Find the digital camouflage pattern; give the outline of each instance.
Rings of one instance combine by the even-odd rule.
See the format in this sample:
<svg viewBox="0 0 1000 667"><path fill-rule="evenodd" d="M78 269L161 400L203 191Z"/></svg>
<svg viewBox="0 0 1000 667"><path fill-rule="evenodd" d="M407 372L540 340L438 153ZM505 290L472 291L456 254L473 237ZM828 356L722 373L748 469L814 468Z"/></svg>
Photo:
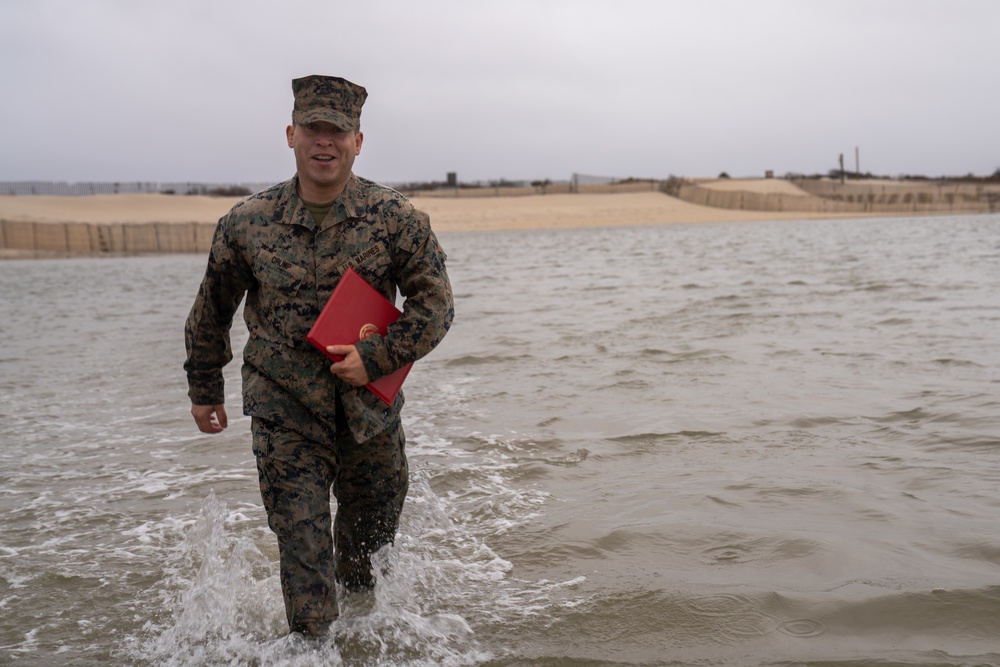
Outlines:
<svg viewBox="0 0 1000 667"><path fill-rule="evenodd" d="M342 131L357 131L360 127L361 109L367 97L366 89L342 78L327 76L313 75L292 80L294 99L292 120L295 125L304 125L319 121L329 122Z"/></svg>
<svg viewBox="0 0 1000 667"><path fill-rule="evenodd" d="M370 380L375 380L427 355L442 339L454 319L453 296L445 265L446 256L430 226L428 217L395 191L353 175L322 223L318 226L298 195L296 178L244 199L220 220L215 233L206 272L185 327L189 397L194 405L224 404L223 368L232 358L229 328L245 294L244 318L249 332L242 367L244 413L286 426L315 441L330 441L336 434L336 399L339 392L348 426L358 442L364 442L397 422L404 399L402 391L389 407L368 390L345 383L329 371L330 360L306 340L306 335L346 269L351 267L392 302L397 288L405 298L400 319L389 326L386 337L375 335L356 344Z"/></svg>
<svg viewBox="0 0 1000 667"><path fill-rule="evenodd" d="M320 636L339 613L334 580L350 590L365 590L375 585L370 555L393 540L408 486L403 430L398 423L361 445L345 429L331 445L319 445L288 429L255 417L252 422L254 452L257 458L261 492L271 528L278 538L281 583L290 630ZM337 512L331 528L330 485L337 500Z"/></svg>
<svg viewBox="0 0 1000 667"><path fill-rule="evenodd" d="M428 217L397 192L353 175L320 224L297 195L297 177L241 201L218 222L204 278L185 326L189 396L194 405L224 404L223 368L232 358L230 331L235 314L245 294L244 317L249 332L242 367L244 413L252 416L253 444L268 523L278 537L282 586L290 630L310 635L321 634L337 615L336 579L349 589L364 589L374 584L370 556L393 539L407 490L407 468L400 417L403 393L389 407L364 387L354 387L329 372L329 359L307 341L306 335L348 266L393 302L397 287L404 297L403 312L384 337L376 335L355 344L372 381L426 355L443 339L454 317L453 295L445 267L446 256L430 227ZM338 501L336 520L330 520L330 487Z"/></svg>

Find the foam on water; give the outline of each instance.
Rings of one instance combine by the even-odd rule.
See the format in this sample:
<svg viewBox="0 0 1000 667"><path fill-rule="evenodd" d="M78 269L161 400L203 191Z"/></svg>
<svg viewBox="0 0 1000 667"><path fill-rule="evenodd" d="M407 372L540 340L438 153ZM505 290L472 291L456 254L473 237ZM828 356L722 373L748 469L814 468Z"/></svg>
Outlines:
<svg viewBox="0 0 1000 667"><path fill-rule="evenodd" d="M125 639L119 653L128 660L161 665L258 664L291 665L347 664L364 665L467 665L485 662L490 654L481 647L471 626L509 623L512 616L523 618L544 615L553 602L547 591L575 586L578 582L522 582L511 576L512 564L490 549L487 536L509 530L526 519L541 501L537 492L518 492L506 478L511 468L505 457L492 454L471 457L467 451L415 442L410 456L419 461L431 454L450 457L449 470L441 471L429 462L413 471L410 492L396 543L377 554L376 566L385 572L373 594L347 596L342 603L342 615L331 638L320 645L287 637L274 548L242 511L232 509L214 494L208 496L195 519L184 526L183 539L170 549L163 569L169 574L143 595L137 606L160 610L141 630ZM441 496L431 489L435 476L455 474L456 455L468 460L463 491L451 489ZM164 535L165 526L143 524L129 532L143 542Z"/></svg>
<svg viewBox="0 0 1000 667"><path fill-rule="evenodd" d="M230 410L230 428L218 437L196 434L186 406L181 328L205 263L202 257L168 257L0 264L5 296L0 303L0 419L4 441L0 459L0 661L23 664L236 665L436 664L551 667L606 665L998 664L1000 471L997 384L1000 380L1000 246L996 215L962 218L708 225L456 235L445 238L459 315L445 345L417 365L407 381L405 418L412 479L398 540L378 557L388 571L373 595L346 598L334 638L318 645L286 637L274 542L261 508L246 419ZM227 369L227 406L240 405L238 364ZM237 325L233 347L246 336Z"/></svg>

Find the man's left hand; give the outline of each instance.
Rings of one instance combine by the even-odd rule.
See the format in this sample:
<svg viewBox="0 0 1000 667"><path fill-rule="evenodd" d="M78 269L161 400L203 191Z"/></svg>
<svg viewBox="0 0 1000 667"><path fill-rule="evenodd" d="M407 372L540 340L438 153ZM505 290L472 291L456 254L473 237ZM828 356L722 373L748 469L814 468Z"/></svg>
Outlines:
<svg viewBox="0 0 1000 667"><path fill-rule="evenodd" d="M362 360L354 345L333 345L326 348L329 353L345 357L341 361L333 363L330 367L330 371L341 379L354 386L363 386L369 383L368 375Z"/></svg>

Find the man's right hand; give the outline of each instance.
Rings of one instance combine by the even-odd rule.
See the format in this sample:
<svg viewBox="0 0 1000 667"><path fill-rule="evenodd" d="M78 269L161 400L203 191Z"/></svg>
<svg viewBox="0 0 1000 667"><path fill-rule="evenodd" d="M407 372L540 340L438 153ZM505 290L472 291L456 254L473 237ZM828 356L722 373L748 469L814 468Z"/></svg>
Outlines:
<svg viewBox="0 0 1000 667"><path fill-rule="evenodd" d="M191 413L200 431L207 433L218 433L224 430L228 425L228 421L224 405L192 405Z"/></svg>

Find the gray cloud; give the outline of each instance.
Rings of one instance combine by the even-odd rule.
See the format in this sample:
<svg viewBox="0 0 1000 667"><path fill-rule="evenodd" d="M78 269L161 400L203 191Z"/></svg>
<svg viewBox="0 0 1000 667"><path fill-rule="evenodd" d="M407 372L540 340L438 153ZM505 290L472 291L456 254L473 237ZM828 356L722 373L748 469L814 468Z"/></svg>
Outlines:
<svg viewBox="0 0 1000 667"><path fill-rule="evenodd" d="M841 152L850 167L859 146L862 170L883 174L992 173L1000 164L994 117L1000 105L1000 55L994 33L1000 22L1000 4L987 0L842 0L836 3L806 3L795 0L601 1L374 2L190 0L154 4L109 0L53 0L0 6L0 146L0 179L266 181L287 178L295 167L283 137L291 107L290 78L314 73L339 74L366 86L370 94L362 120L367 140L355 170L382 182L440 179L453 170L464 180L566 178L573 172L623 177L762 175L765 169L822 173L834 167Z"/></svg>

